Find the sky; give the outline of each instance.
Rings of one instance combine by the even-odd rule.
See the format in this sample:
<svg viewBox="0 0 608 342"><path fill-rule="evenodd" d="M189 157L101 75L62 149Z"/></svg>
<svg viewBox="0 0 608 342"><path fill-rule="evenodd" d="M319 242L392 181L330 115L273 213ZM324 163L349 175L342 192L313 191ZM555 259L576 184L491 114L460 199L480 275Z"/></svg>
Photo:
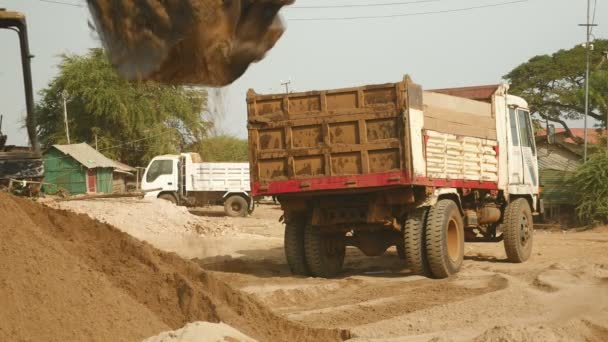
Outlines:
<svg viewBox="0 0 608 342"><path fill-rule="evenodd" d="M503 75L535 55L548 54L583 43L585 39L585 29L577 25L586 21L586 0L574 0L432 0L296 0L296 4L281 11L288 30L265 59L251 66L247 73L233 84L216 92L218 131L242 137L247 135L246 91L251 87L259 93L284 92L283 82L290 81L290 91L304 91L400 81L406 73L426 89L501 83ZM87 26L88 8L51 3L57 1L76 5L84 4L84 0L0 0L0 7L25 13L28 19L31 52L36 56L32 62L34 90L37 94L56 75L61 53L81 54L100 44ZM4 115L3 131L10 144L27 145L26 132L24 128L25 106L17 35L14 31L0 30L0 39L0 114ZM608 38L608 1L597 0L595 38ZM320 21L303 19L362 17L376 18ZM498 6L456 11L460 9L498 4ZM340 8L302 8L316 6L348 6ZM583 127L583 121L572 123L572 127ZM445 13L419 14L440 11Z"/></svg>

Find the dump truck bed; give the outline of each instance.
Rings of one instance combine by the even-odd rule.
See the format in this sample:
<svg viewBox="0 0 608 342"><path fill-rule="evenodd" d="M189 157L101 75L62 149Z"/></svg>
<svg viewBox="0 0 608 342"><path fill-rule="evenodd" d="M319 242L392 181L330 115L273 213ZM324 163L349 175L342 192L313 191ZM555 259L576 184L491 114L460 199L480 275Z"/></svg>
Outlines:
<svg viewBox="0 0 608 342"><path fill-rule="evenodd" d="M498 180L497 137L495 118L492 113L492 101L478 101L439 92L425 92L407 77L402 82L342 89L273 95L260 95L250 90L247 97L252 190L255 195L274 195L314 191L367 190L371 188L418 185L495 188Z"/></svg>

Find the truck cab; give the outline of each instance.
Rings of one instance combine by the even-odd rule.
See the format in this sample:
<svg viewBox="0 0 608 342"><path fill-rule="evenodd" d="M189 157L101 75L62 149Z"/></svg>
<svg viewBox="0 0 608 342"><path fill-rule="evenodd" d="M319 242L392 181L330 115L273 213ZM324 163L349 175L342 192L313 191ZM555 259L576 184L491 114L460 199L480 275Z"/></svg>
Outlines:
<svg viewBox="0 0 608 342"><path fill-rule="evenodd" d="M254 210L254 202L250 193L249 172L249 163L214 163L202 162L201 157L196 153L183 153L179 155L163 155L155 157L151 160L143 175L141 188L146 193L145 198L157 198L169 201L177 205L194 206L217 205L224 205L225 213L229 216L246 216Z"/></svg>

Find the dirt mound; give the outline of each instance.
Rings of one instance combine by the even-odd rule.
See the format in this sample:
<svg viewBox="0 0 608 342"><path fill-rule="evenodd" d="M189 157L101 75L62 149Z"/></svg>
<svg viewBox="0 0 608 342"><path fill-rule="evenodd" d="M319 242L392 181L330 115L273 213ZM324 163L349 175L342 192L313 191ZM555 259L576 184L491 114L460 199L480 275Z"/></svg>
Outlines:
<svg viewBox="0 0 608 342"><path fill-rule="evenodd" d="M131 79L150 79L165 83L176 84L204 84L214 86L223 86L231 83L245 72L251 63L261 60L269 49L273 47L285 30L277 12L284 6L293 3L294 0L246 0L229 1L207 0L141 0L133 1L87 0L101 39L109 54L110 59L122 76Z"/></svg>
<svg viewBox="0 0 608 342"><path fill-rule="evenodd" d="M203 342L203 340L207 342L231 342L235 341L242 342L255 342L255 341L237 330L223 323L196 322L194 323L190 323L183 328L178 330L165 332L157 336L151 337L142 342Z"/></svg>
<svg viewBox="0 0 608 342"><path fill-rule="evenodd" d="M187 208L175 205L167 201L154 199L149 200L127 199L103 199L50 202L44 203L52 207L69 210L79 213L87 214L93 218L116 227L125 232L141 240L146 240L150 235L167 233L176 234L194 234L206 237L221 236L235 231L234 227L213 222L207 218L191 214Z"/></svg>
<svg viewBox="0 0 608 342"><path fill-rule="evenodd" d="M3 308L0 312L0 340L135 340L155 335L164 330L180 328L190 321L224 322L255 338L262 340L284 340L341 340L349 335L346 331L307 328L279 317L248 295L232 289L209 272L202 270L198 265L180 258L176 255L162 252L108 225L92 219L85 215L45 207L34 202L0 193L0 298Z"/></svg>

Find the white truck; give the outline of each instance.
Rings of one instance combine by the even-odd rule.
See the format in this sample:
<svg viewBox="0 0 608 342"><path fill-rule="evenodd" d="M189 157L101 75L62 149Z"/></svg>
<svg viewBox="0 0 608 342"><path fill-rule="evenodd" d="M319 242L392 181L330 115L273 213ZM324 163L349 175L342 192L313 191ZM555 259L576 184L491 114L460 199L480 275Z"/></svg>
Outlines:
<svg viewBox="0 0 608 342"><path fill-rule="evenodd" d="M341 89L270 95L260 95L250 90L247 97L249 122L250 160L252 164L252 193L256 196L277 196L284 212L286 260L294 274L331 278L339 273L344 262L346 246L355 246L368 256L380 256L393 245L413 273L443 279L457 272L464 261L464 242L503 242L508 260L517 263L526 261L530 257L533 243L533 215L542 212L539 189L537 155L528 106L524 99L508 94L507 84L424 91L407 77L401 82Z"/></svg>
<svg viewBox="0 0 608 342"><path fill-rule="evenodd" d="M250 193L249 163L222 163L202 162L200 156L196 153L183 153L179 155L162 155L153 158L146 169L142 180L141 187L143 191L147 191L145 198L157 198L169 201L177 205L194 206L200 206L212 204L224 205L225 213L231 217L246 216L254 210L254 201Z"/></svg>

